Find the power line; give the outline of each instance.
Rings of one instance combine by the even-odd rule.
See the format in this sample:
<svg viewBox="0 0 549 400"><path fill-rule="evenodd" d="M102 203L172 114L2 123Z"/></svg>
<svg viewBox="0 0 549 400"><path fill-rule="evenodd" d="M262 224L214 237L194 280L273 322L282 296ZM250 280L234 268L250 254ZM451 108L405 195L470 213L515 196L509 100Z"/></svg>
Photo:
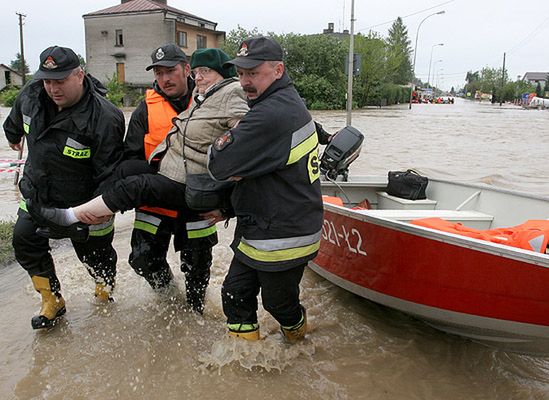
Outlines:
<svg viewBox="0 0 549 400"><path fill-rule="evenodd" d="M544 20L537 26L523 39L507 52L507 53L511 54L513 52L517 50L525 44L529 39L537 34L547 21L549 21L549 17L548 17Z"/></svg>
<svg viewBox="0 0 549 400"><path fill-rule="evenodd" d="M403 19L419 14L429 11L433 9L438 8L444 5L451 3L456 0L450 0L443 3L418 11L414 13L403 16L403 17L400 18ZM397 19L393 19L393 20L388 21L374 25L364 28L357 30L357 32L363 31L366 30L391 23L392 23Z"/></svg>

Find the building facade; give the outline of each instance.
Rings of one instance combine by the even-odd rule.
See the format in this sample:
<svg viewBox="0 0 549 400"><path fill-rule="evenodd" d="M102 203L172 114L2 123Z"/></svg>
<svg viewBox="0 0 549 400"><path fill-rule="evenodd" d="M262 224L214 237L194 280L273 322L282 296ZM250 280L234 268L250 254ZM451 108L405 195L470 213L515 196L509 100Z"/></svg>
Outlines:
<svg viewBox="0 0 549 400"><path fill-rule="evenodd" d="M7 66L3 64L0 64L0 90L3 90L5 87L9 86L22 87L23 83L22 75L16 71Z"/></svg>
<svg viewBox="0 0 549 400"><path fill-rule="evenodd" d="M86 50L86 70L103 83L116 76L119 82L138 87L150 86L154 79L152 73L144 70L151 63L150 55L155 48L166 43L177 43L189 58L197 48L218 47L225 38L225 32L216 30L216 23L169 6L166 0L123 0L118 5L84 15Z"/></svg>

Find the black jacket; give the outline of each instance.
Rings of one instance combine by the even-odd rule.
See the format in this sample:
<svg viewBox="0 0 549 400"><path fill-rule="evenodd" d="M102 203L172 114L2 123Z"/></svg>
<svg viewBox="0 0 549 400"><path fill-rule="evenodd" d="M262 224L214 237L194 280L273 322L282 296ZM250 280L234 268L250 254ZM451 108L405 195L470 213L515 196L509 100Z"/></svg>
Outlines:
<svg viewBox="0 0 549 400"><path fill-rule="evenodd" d="M13 144L20 142L25 135L28 153L20 186L21 193L26 200L30 198L47 206L62 207L75 206L93 198L101 183L110 176L123 155L124 117L122 112L98 93L91 79L86 76L84 80L84 94L81 100L73 106L59 112L55 104L46 93L41 80L32 81L22 89L3 127L8 141Z"/></svg>
<svg viewBox="0 0 549 400"><path fill-rule="evenodd" d="M144 145L144 138L149 129L148 122L148 111L146 101L141 101L132 114L129 122L126 137L124 141L124 159L129 159L146 160ZM182 97L177 99L173 99L165 95L159 87L156 81L154 82L153 89L168 101L171 106L178 114L185 110L189 104L195 84L193 80L189 77L187 81L188 92Z"/></svg>
<svg viewBox="0 0 549 400"><path fill-rule="evenodd" d="M284 74L281 79L277 80L258 98L249 102L250 110L236 127L216 141L210 149L208 169L214 178L222 181L234 176L244 178L236 184L231 200L237 219L235 239L232 245L236 257L249 266L269 271L280 271L300 265L315 257L319 246L323 215L319 176L318 139L314 122L288 76Z"/></svg>

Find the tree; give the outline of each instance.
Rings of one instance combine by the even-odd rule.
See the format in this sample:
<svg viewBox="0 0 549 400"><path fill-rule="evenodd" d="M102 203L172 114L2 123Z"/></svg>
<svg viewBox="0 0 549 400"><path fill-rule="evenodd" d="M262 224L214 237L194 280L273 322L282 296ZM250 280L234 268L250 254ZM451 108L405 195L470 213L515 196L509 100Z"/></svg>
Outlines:
<svg viewBox="0 0 549 400"><path fill-rule="evenodd" d="M17 53L15 59L10 62L10 68L16 71L21 73L21 64L22 62L20 53ZM28 64L25 59L25 68L24 73L27 74L31 71Z"/></svg>
<svg viewBox="0 0 549 400"><path fill-rule="evenodd" d="M411 42L408 37L408 32L400 17L398 17L394 22L389 30L389 35L386 40L387 48L387 81L398 84L406 84L412 80L413 76L412 77L411 52Z"/></svg>
<svg viewBox="0 0 549 400"><path fill-rule="evenodd" d="M259 36L262 34L257 28L253 28L251 31L247 31L239 25L238 25L236 29L230 31L226 36L225 40L220 48L231 57L234 57L239 49L241 42L245 39L249 37L255 36Z"/></svg>
<svg viewBox="0 0 549 400"><path fill-rule="evenodd" d="M86 66L86 62L85 59L81 56L83 55L77 54L78 59L79 58L80 65L84 70Z"/></svg>
<svg viewBox="0 0 549 400"><path fill-rule="evenodd" d="M543 94L541 86L541 81L537 81L536 89L535 89L537 98L538 97L543 97Z"/></svg>

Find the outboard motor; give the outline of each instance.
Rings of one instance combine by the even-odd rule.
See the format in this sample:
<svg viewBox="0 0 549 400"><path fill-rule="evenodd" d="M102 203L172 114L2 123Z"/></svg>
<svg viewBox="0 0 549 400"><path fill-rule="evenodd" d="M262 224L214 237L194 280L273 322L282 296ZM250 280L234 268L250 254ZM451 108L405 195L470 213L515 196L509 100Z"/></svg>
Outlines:
<svg viewBox="0 0 549 400"><path fill-rule="evenodd" d="M330 180L335 180L339 175L343 175L343 180L347 182L348 176L348 166L359 156L364 138L363 134L355 128L351 126L347 126L336 133L330 142L326 147L320 159L320 168L322 173Z"/></svg>

